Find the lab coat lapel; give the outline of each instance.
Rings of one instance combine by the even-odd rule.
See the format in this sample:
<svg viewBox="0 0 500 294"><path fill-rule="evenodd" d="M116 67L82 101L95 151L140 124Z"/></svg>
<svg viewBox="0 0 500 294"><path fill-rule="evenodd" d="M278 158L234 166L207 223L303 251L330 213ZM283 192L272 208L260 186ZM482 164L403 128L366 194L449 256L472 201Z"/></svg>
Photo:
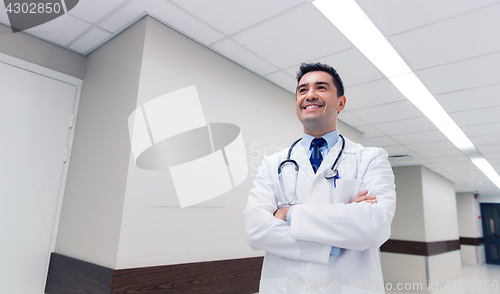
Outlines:
<svg viewBox="0 0 500 294"><path fill-rule="evenodd" d="M315 177L315 175L305 149L299 144L300 145L295 148L294 149L294 158L297 162L298 163L301 170L300 172L304 173L312 182Z"/></svg>

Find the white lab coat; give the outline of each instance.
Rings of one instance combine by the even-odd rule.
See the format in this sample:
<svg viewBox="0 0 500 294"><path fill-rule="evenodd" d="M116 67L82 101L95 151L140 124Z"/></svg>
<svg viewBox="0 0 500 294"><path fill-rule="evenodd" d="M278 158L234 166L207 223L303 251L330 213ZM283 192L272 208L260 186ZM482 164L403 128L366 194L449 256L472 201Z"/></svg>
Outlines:
<svg viewBox="0 0 500 294"><path fill-rule="evenodd" d="M272 216L278 201L286 203L293 199L293 195L295 174L290 172L294 166L287 166L283 176L287 198L283 199L277 172L279 163L286 159L288 148L269 157L265 157L253 185L244 214L246 232L249 245L256 250L265 250L259 294L299 293L384 293L383 280L379 258L378 249L390 236L390 228L396 205L396 196L393 172L387 159L388 155L383 149L362 146L346 139L345 148L338 167L340 177L333 186L335 181L325 179L324 175L334 162L340 150L342 141L340 137L323 161L315 175L313 171L305 150L299 143L294 147L291 158L297 161L300 167L297 185L297 199L300 204L295 206L290 224ZM377 197L378 204L350 203L351 199L364 189ZM339 255L330 255L331 246L341 247Z"/></svg>

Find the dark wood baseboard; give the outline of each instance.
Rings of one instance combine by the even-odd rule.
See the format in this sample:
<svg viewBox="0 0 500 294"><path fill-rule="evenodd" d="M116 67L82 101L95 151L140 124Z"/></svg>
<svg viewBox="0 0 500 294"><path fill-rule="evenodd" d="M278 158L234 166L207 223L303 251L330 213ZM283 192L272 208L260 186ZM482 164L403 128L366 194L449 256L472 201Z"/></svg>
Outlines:
<svg viewBox="0 0 500 294"><path fill-rule="evenodd" d="M50 294L88 293L101 294L126 294L139 293L143 294L182 293L214 293L241 294L258 292L263 257L246 258L161 266L114 270L76 259L52 252L45 293Z"/></svg>
<svg viewBox="0 0 500 294"><path fill-rule="evenodd" d="M233 293L237 294L244 293L258 293L263 257L256 258L248 258L205 262L131 269L115 270L113 277L112 294L137 293L156 293L160 294L165 293Z"/></svg>
<svg viewBox="0 0 500 294"><path fill-rule="evenodd" d="M465 245L471 245L478 246L482 244L484 244L484 238L474 238L464 237L460 237L460 244Z"/></svg>
<svg viewBox="0 0 500 294"><path fill-rule="evenodd" d="M52 253L51 255L45 290L45 293L50 294L69 294L82 293L105 294L109 294L111 289L111 285L113 274L113 269L108 268L80 260L56 253Z"/></svg>
<svg viewBox="0 0 500 294"><path fill-rule="evenodd" d="M397 253L415 255L426 256L430 256L457 250L461 250L460 249L461 240L453 240L433 242L420 242L416 241L396 240L390 239L380 247L381 252Z"/></svg>

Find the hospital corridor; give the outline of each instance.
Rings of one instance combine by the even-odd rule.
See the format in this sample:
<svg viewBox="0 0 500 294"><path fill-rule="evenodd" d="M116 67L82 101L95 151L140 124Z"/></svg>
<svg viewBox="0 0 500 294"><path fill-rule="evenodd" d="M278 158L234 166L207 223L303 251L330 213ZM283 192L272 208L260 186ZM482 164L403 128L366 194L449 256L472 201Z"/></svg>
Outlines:
<svg viewBox="0 0 500 294"><path fill-rule="evenodd" d="M0 292L11 294L177 294L303 294L308 293L381 294L385 293L480 294L500 293L500 11L500 0L3 0L0 8Z"/></svg>

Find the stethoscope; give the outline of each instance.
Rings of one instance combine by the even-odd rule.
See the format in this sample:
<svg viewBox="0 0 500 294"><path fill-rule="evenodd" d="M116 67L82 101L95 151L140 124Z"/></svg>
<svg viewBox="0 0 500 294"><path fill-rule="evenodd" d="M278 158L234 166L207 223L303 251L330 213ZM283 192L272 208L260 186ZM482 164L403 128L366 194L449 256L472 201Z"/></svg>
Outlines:
<svg viewBox="0 0 500 294"><path fill-rule="evenodd" d="M285 197L285 191L283 183L282 174L282 170L285 165L290 164L294 165L295 173L296 173L295 178L295 186L294 195L291 201L287 203L283 204L281 201L277 203L279 209L285 207L294 205L297 198L297 183L299 171L299 167L298 163L294 160L290 158L292 151L294 147L302 138L297 140L290 146L286 160L281 162L278 167L278 174L280 185L281 191L284 199ZM339 136L342 140L342 144L341 149L334 163L328 171L324 175L325 179L334 179L334 185L336 188L336 180L339 179L339 175L337 167L339 160L342 155L345 145L345 139L340 133Z"/></svg>

